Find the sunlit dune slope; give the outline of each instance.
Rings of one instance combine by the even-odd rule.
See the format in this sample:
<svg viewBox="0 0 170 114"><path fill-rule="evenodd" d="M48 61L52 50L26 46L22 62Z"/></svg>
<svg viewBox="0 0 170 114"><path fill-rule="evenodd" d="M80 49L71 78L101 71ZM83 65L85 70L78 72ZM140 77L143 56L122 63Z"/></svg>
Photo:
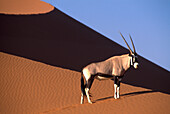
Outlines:
<svg viewBox="0 0 170 114"><path fill-rule="evenodd" d="M52 66L42 63L4 53L0 53L0 61L1 65L0 70L1 73L0 78L0 112L3 114L7 113L8 114L38 113L52 113L56 114L65 113L84 114L88 113L92 114L97 113L137 113L141 114L146 113L166 113L170 111L169 108L170 96L159 92L144 88L131 86L126 84L121 84L121 99L117 100L113 99L113 81L109 80L105 81L101 81L95 80L91 90L92 96L93 94L92 101L96 103L89 105L86 100L84 105L80 105L80 73L75 71L70 70Z"/></svg>
<svg viewBox="0 0 170 114"><path fill-rule="evenodd" d="M0 13L9 14L25 14L23 15L30 14L40 14L49 12L55 8L51 5L42 1L38 0L1 0L0 3Z"/></svg>

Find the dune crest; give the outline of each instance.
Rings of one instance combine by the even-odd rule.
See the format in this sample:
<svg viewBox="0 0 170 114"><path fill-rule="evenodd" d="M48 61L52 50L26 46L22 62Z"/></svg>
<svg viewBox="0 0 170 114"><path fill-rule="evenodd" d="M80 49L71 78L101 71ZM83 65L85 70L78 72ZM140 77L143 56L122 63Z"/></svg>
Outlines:
<svg viewBox="0 0 170 114"><path fill-rule="evenodd" d="M38 0L1 0L0 3L0 13L7 14L22 14L20 15L26 14L24 15L29 14L41 14L49 12L53 10L54 8L53 6L45 2Z"/></svg>

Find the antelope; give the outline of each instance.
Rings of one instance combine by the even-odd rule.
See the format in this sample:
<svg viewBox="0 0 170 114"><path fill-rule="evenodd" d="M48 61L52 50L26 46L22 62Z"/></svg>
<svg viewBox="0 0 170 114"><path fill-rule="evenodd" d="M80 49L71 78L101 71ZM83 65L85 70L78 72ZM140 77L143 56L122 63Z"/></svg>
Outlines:
<svg viewBox="0 0 170 114"><path fill-rule="evenodd" d="M126 71L132 66L136 69L137 69L139 64L137 60L137 55L133 41L130 35L129 35L133 48L133 53L130 47L121 33L120 34L121 36L125 42L128 48L130 53L128 54L124 54L120 56L114 56L105 60L105 61L98 62L96 63L92 63L83 68L81 74L81 100L80 104L83 104L84 100L84 96L86 96L88 101L88 103L92 104L91 99L90 101L90 96L89 91L91 87L94 80L95 79L101 80L108 79L114 79L114 99L116 99L120 98L119 92L120 88L120 83ZM84 81L86 82L84 85Z"/></svg>

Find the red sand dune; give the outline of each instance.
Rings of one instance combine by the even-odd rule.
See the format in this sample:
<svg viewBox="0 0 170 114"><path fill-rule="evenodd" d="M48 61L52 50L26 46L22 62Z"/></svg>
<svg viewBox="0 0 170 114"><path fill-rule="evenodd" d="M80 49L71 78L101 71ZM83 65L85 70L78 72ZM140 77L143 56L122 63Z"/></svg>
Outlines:
<svg viewBox="0 0 170 114"><path fill-rule="evenodd" d="M133 114L139 113L143 114L145 113L152 114L159 113L157 114L167 113L170 111L169 107L170 99L170 95L148 89L133 86L125 84L121 84L121 98L116 101L113 97L113 81L109 80L105 81L101 81L95 80L91 90L92 96L93 94L92 101L96 103L91 105L86 102L84 105L80 105L80 73L78 72L61 68L52 66L42 63L19 57L8 54L0 52L0 61L1 65L0 70L1 74L0 81L0 113L5 114L5 113L10 114L36 113L58 113L56 114L64 113L68 114L72 113L83 114L90 113L88 114L101 113L135 113Z"/></svg>
<svg viewBox="0 0 170 114"><path fill-rule="evenodd" d="M13 15L17 12L10 13L1 11L0 18L0 65L0 113L18 114L27 113L75 113L79 114L92 113L146 113L169 113L170 99L170 90L169 86L170 78L170 73L166 70L140 56L139 58L140 64L140 68L137 70L132 69L128 71L123 80L123 84L121 86L121 99L115 100L113 98L113 81L109 80L105 81L101 81L95 80L91 90L93 96L92 99L95 103L91 105L89 104L80 105L80 74L81 68L91 62L103 60L111 56L126 53L129 51L123 47L75 20L55 8L51 13L48 7L46 10L45 3L42 9L37 6L36 7L38 11L44 14L38 14L33 11L24 10L21 14L25 15ZM16 7L12 7L14 12ZM20 2L15 1L19 4Z"/></svg>
<svg viewBox="0 0 170 114"><path fill-rule="evenodd" d="M40 14L49 12L55 8L51 5L39 0L0 0L0 13L9 14Z"/></svg>

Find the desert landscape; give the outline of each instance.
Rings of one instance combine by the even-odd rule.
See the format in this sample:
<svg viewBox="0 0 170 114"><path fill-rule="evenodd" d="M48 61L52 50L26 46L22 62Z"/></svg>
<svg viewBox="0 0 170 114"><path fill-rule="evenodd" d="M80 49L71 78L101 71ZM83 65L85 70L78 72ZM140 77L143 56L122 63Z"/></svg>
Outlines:
<svg viewBox="0 0 170 114"><path fill-rule="evenodd" d="M139 55L140 66L138 70L131 68L126 74L121 85L120 92L120 99L113 99L113 86L114 82L110 80L103 81L95 80L91 89L93 104L88 104L85 98L85 104L81 105L80 102L81 89L80 87L81 69L89 63L103 60L115 55L119 55L128 53L128 50L111 40L100 34L83 24L65 14L56 8L47 3L37 0L16 0L15 3L10 0L2 0L0 3L0 60L0 114L14 114L33 113L37 114L41 113L52 114L68 114L72 113L79 114L110 113L139 114L166 114L170 113L169 105L170 107L170 72L151 62Z"/></svg>

